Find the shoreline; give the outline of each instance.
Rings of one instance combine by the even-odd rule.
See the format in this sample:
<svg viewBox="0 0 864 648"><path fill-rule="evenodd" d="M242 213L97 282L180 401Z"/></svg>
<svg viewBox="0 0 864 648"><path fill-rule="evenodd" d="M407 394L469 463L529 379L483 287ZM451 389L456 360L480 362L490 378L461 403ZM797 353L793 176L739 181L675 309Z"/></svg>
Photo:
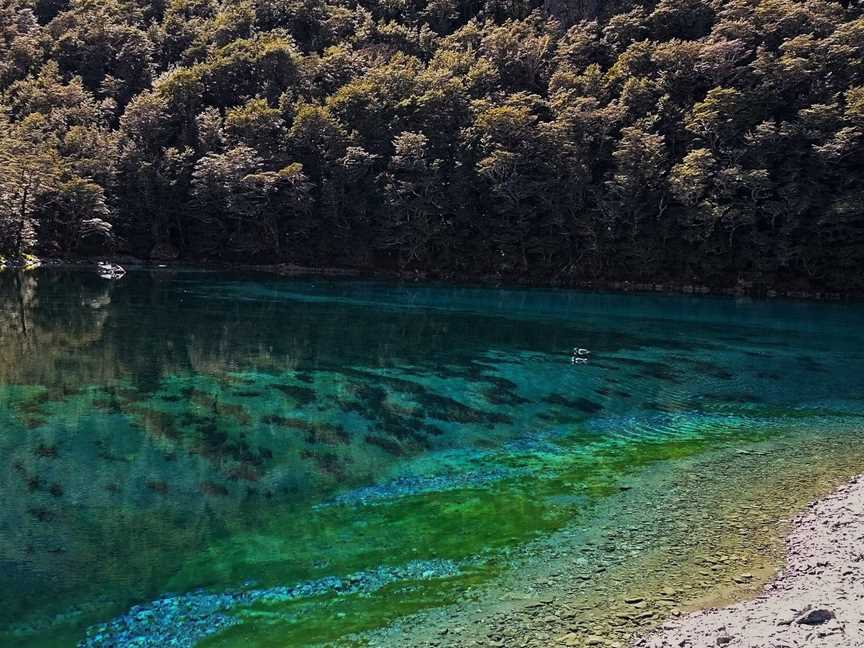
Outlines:
<svg viewBox="0 0 864 648"><path fill-rule="evenodd" d="M786 565L757 598L722 608L709 608L664 623L659 630L635 640L632 645L637 648L670 648L674 647L703 648L728 645L732 647L753 648L776 645L791 648L818 643L835 648L854 648L864 645L864 630L861 613L864 608L864 582L861 578L864 567L864 475L859 475L827 496L813 502L792 520L793 531L786 538Z"/></svg>
<svg viewBox="0 0 864 648"><path fill-rule="evenodd" d="M132 269L151 269L156 270L191 269L259 272L284 277L299 277L304 276L418 282L440 282L454 286L471 285L486 287L554 289L567 289L588 292L601 292L674 295L694 295L765 299L786 299L822 302L855 302L864 300L864 292L856 291L840 292L814 288L786 287L752 281L739 280L735 285L707 285L696 280L684 281L674 279L650 281L618 280L568 280L502 275L440 273L424 271L395 271L391 270L300 266L288 263L254 264L192 260L188 262L149 260L123 255L106 256L97 258L37 258L19 262L6 260L0 264L0 270L28 270L40 268L75 269L84 270L94 268L101 262L116 264Z"/></svg>
<svg viewBox="0 0 864 648"><path fill-rule="evenodd" d="M588 536L577 526L532 543L514 558L502 580L470 593L453 605L421 612L398 621L391 626L356 636L379 648L462 648L469 646L488 648L656 648L634 643L670 623L714 606L733 605L756 598L784 566L785 540L810 501L822 502L861 474L861 458L852 460L841 470L823 465L812 473L810 452L792 444L777 450L783 458L757 446L744 451L730 449L683 462L675 474L633 480L611 500L608 519L628 519L626 527L599 525ZM628 549L626 561L610 560L609 544L622 544ZM694 508L688 493L695 486L709 499ZM724 469L733 455L747 464L723 476ZM767 648L774 644L735 642L733 648ZM633 511L646 512L655 503L660 513L658 525L655 511L641 519ZM713 636L708 644L683 644L686 648L717 647ZM784 476L777 474L775 463L785 465L794 464ZM754 475L753 490L741 498L742 488L747 488ZM694 524L711 528L691 534ZM663 648L680 648L677 642L657 645ZM860 648L860 644L839 644L837 648ZM684 479L690 485L675 494ZM827 647L835 644L809 643Z"/></svg>

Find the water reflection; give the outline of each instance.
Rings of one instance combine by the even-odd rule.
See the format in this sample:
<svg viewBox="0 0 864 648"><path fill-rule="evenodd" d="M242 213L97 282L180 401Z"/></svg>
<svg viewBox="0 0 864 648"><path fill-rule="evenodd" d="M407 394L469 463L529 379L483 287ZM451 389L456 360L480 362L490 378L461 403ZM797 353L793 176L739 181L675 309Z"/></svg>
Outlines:
<svg viewBox="0 0 864 648"><path fill-rule="evenodd" d="M61 632L80 638L85 626L171 588L232 587L251 577L281 582L378 567L374 557L385 544L369 513L333 504L360 505L455 489L484 489L525 478L538 458L559 454L578 461L584 478L602 481L596 447L616 454L616 471L641 453L663 459L663 443L749 434L757 438L789 426L790 418L841 418L860 414L864 380L856 339L861 310L749 304L720 300L639 298L279 280L185 272L133 272L115 283L89 273L48 271L0 275L0 463L0 495L0 589L4 594L0 623L16 627L21 641L55 641ZM511 497L509 518L490 517L511 542L519 542L559 519ZM445 537L424 546L429 558L463 558L491 542L483 530L465 530L457 551ZM413 538L434 519L418 507L405 537ZM573 367L569 355L575 341L591 350L591 363ZM332 549L348 536L353 546Z"/></svg>

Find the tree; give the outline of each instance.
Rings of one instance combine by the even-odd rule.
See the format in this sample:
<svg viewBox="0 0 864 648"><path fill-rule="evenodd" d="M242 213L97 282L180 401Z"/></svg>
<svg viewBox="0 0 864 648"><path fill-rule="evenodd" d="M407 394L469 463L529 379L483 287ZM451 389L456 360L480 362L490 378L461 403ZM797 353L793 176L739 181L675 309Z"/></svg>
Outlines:
<svg viewBox="0 0 864 648"><path fill-rule="evenodd" d="M226 240L237 233L238 225L248 220L255 220L261 213L261 205L268 191L272 189L272 182L264 180L252 184L246 179L261 171L262 161L255 150L245 146L238 146L221 153L210 153L197 161L192 175L191 192L199 207L199 218L207 225L223 229L221 233L211 235L216 245L224 245Z"/></svg>
<svg viewBox="0 0 864 648"><path fill-rule="evenodd" d="M42 40L39 25L33 11L32 3L8 1L0 2L0 88L4 88L13 82L23 78L40 63L43 57Z"/></svg>
<svg viewBox="0 0 864 648"><path fill-rule="evenodd" d="M310 185L300 164L291 164L276 172L263 170L263 160L254 149L241 145L229 149L222 153L211 153L197 161L192 177L192 192L198 207L198 220L211 231L207 235L211 243L210 251L224 250L231 254L247 255L264 253L277 254L281 249L284 229L294 220L308 212L310 205Z"/></svg>
<svg viewBox="0 0 864 648"><path fill-rule="evenodd" d="M712 88L704 100L696 104L685 118L685 127L709 146L714 151L719 151L722 145L738 145L743 134L742 126L746 121L745 112L747 108L741 92L733 88Z"/></svg>
<svg viewBox="0 0 864 648"><path fill-rule="evenodd" d="M692 208L699 206L703 201L713 180L716 171L717 163L710 150L702 148L689 151L683 160L672 168L669 179L670 188L674 197L685 206Z"/></svg>
<svg viewBox="0 0 864 648"><path fill-rule="evenodd" d="M36 226L35 219L39 209L45 206L45 200L58 186L62 168L62 162L54 149L24 139L8 121L0 121L0 249L18 258L34 249L36 242Z"/></svg>
<svg viewBox="0 0 864 648"><path fill-rule="evenodd" d="M98 90L106 76L111 76L115 81L118 91L115 97L121 107L137 93L149 86L152 80L151 69L153 45L143 30L145 26L143 12L132 3L119 0L73 0L67 10L61 12L45 27L50 38L52 59L58 62L62 71L73 71L81 77L85 86L92 91Z"/></svg>
<svg viewBox="0 0 864 648"><path fill-rule="evenodd" d="M224 130L229 143L235 145L244 145L255 149L266 156L273 157L278 155L279 148L284 144L284 123L279 109L270 107L264 99L253 99L240 106L228 110L225 117Z"/></svg>
<svg viewBox="0 0 864 648"><path fill-rule="evenodd" d="M113 228L110 222L111 212L107 205L103 188L89 179L76 176L57 185L51 203L43 212L39 225L40 248L45 249L50 244L56 252L67 255L78 253L98 253L108 251L113 242Z"/></svg>
<svg viewBox="0 0 864 648"><path fill-rule="evenodd" d="M519 267L526 272L530 269L532 255L543 236L537 224L544 222L547 184L550 170L546 164L550 159L535 112L539 107L535 96L524 94L509 96L506 106L480 106L475 121L466 134L477 155L476 172L490 192L492 198L489 202L494 219L483 225L494 254L504 267Z"/></svg>
<svg viewBox="0 0 864 648"><path fill-rule="evenodd" d="M399 267L404 267L416 262L427 262L434 257L435 243L445 225L443 209L438 200L442 193L437 175L440 169L441 160L428 160L427 155L428 138L424 134L406 131L395 137L392 144L394 152L389 161L388 170L381 177L386 201L390 209L385 213L382 225L384 248L397 250Z"/></svg>
<svg viewBox="0 0 864 648"><path fill-rule="evenodd" d="M695 274L727 287L744 275L766 283L800 281L817 288L864 287L860 213L864 135L864 16L859 3L833 0L673 0L597 2L593 0L371 0L357 4L314 0L0 0L0 117L4 124L4 253L76 254L110 234L124 252L156 258L258 257L320 266L403 267L455 277L497 273L511 279L566 283L590 278L691 280Z"/></svg>
<svg viewBox="0 0 864 648"><path fill-rule="evenodd" d="M223 107L233 106L255 96L260 96L273 103L277 102L281 93L299 81L300 68L298 61L299 53L291 38L272 32L253 37L235 40L210 52L203 70L203 79L206 87L208 103Z"/></svg>
<svg viewBox="0 0 864 648"><path fill-rule="evenodd" d="M604 208L609 218L609 225L614 228L620 227L632 236L637 235L646 218L662 216L667 204L664 182L668 156L664 136L649 132L635 126L622 128L621 137L612 155L615 163L614 169L606 183L607 195Z"/></svg>

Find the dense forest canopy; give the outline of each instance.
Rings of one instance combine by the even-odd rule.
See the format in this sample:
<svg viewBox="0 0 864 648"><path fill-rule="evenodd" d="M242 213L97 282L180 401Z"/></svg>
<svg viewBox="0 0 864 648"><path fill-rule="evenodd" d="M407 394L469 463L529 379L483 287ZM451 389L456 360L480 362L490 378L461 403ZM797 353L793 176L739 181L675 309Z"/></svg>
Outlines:
<svg viewBox="0 0 864 648"><path fill-rule="evenodd" d="M858 2L826 0L216 0L0 0L0 254L74 255L113 250L155 259L252 261L422 271L443 276L494 274L563 282L600 278L741 281L861 288L864 281L864 6Z"/></svg>

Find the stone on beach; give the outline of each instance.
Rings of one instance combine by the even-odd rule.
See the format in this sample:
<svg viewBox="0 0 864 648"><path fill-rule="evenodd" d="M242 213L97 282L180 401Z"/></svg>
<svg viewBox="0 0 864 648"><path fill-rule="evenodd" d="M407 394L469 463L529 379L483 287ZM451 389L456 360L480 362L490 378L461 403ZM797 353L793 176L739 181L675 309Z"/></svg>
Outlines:
<svg viewBox="0 0 864 648"><path fill-rule="evenodd" d="M860 577L860 562L864 548L864 477L859 477L827 497L814 503L794 520L792 533L787 539L787 565L759 598L725 608L704 610L679 619L674 626L665 625L658 631L634 641L633 646L653 648L704 648L727 645L749 648L821 646L827 648L861 648L864 644L864 630L861 612L864 608L864 582Z"/></svg>
<svg viewBox="0 0 864 648"><path fill-rule="evenodd" d="M797 618L794 623L808 625L820 625L836 617L833 612L827 609L821 608L817 608L806 611Z"/></svg>

